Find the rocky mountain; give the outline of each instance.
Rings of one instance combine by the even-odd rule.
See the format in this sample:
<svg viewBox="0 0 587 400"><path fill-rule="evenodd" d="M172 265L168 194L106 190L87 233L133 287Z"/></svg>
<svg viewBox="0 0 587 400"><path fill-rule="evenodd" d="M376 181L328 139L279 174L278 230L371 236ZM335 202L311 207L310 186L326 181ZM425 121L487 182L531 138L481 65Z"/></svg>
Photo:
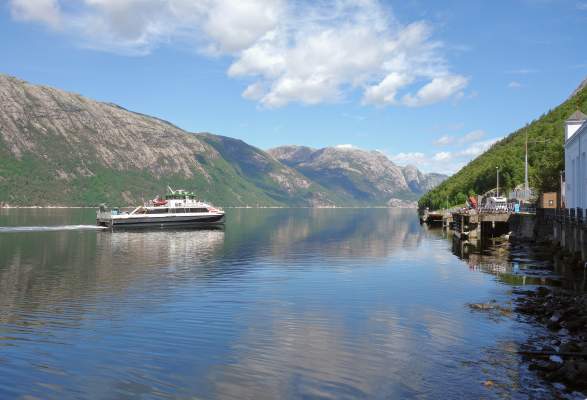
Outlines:
<svg viewBox="0 0 587 400"><path fill-rule="evenodd" d="M164 192L167 185L196 191L203 198L222 206L273 206L284 205L305 206L328 205L401 205L401 199L413 200L433 184L433 180L414 169L402 169L391 162L383 154L353 149L335 148L316 150L300 147L291 153L283 148L283 157L276 148L269 154L240 140L207 133L189 133L164 120L127 110L114 104L98 102L79 95L44 86L30 84L16 78L0 74L0 205L95 205L101 203L116 205L134 204Z"/></svg>
<svg viewBox="0 0 587 400"><path fill-rule="evenodd" d="M402 167L398 166L382 153L377 151L368 151L350 146L339 146L316 149L303 146L281 146L267 151L278 160L319 184L330 191L351 202L375 204L396 204L398 200L415 200L423 193L440 183L446 176L438 174L424 174L413 166Z"/></svg>
<svg viewBox="0 0 587 400"><path fill-rule="evenodd" d="M427 192L431 190L440 184L446 179L447 179L447 175L436 173L431 173L425 174L420 171L416 167L412 165L408 165L402 169L404 177L411 191L418 194L422 194Z"/></svg>
<svg viewBox="0 0 587 400"><path fill-rule="evenodd" d="M33 85L12 77L0 75L0 204L25 205L93 205L103 202L114 204L130 204L164 191L167 185L194 189L204 198L222 205L302 205L333 204L327 192L296 171L278 162L266 153L241 141L210 134L190 134L163 120L132 112L116 105L94 101L79 95L43 86Z"/></svg>

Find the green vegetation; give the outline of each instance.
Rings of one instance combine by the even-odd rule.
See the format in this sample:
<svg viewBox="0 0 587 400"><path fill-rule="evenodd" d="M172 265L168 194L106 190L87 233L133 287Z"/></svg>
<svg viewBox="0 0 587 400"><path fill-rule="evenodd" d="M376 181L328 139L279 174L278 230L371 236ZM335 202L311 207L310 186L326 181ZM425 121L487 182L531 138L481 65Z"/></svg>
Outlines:
<svg viewBox="0 0 587 400"><path fill-rule="evenodd" d="M587 87L577 94L549 112L495 144L487 151L472 161L457 173L423 196L419 201L419 206L434 209L440 209L447 205L451 206L464 203L468 195L477 194L482 194L496 187L496 166L500 171L500 190L510 190L524 182L524 170L525 138L527 133L529 145L529 174L530 186L541 192L558 191L560 186L560 171L564 169L564 123L569 116L578 109L587 113Z"/></svg>
<svg viewBox="0 0 587 400"><path fill-rule="evenodd" d="M222 157L210 157L206 155L196 155L196 161L205 169L207 176L194 167L191 178L180 174L160 176L152 171L137 169L117 170L103 164L94 153L91 143L78 142L75 148L58 135L44 135L29 125L29 131L34 131L36 143L42 144L43 154L27 152L18 157L11 153L0 135L0 204L46 206L52 205L69 206L95 206L101 203L120 206L129 205L164 194L167 186L195 191L198 197L220 206L267 206L308 205L313 193L325 190L314 183L306 189L297 188L289 192L269 177L271 173L283 174L283 166L261 151L238 140L212 135L198 135L201 139L219 151ZM80 166L84 166L87 172L80 171ZM63 172L61 178L58 171Z"/></svg>
<svg viewBox="0 0 587 400"><path fill-rule="evenodd" d="M113 104L97 102L78 95L27 83L16 78L0 74L0 92L5 95L0 107L0 206L95 206L103 202L113 206L133 205L163 194L168 186L194 191L199 198L221 206L386 205L391 194L403 199L415 199L422 190L394 190L403 172L398 170L398 179L390 179L384 191L379 182L369 176L369 168L363 168L360 160L348 174L348 168L330 168L323 179L312 179L295 169L282 164L271 155L240 140L206 133L189 133L163 120L127 110Z"/></svg>

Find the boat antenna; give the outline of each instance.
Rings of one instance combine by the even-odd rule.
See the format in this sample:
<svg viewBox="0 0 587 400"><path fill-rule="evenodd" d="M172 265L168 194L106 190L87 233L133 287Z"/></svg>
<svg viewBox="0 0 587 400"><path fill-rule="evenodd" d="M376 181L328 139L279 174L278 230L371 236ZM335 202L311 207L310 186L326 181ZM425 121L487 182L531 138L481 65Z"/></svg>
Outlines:
<svg viewBox="0 0 587 400"><path fill-rule="evenodd" d="M167 188L173 196L173 194L175 194L174 190L171 189L170 186L167 186Z"/></svg>

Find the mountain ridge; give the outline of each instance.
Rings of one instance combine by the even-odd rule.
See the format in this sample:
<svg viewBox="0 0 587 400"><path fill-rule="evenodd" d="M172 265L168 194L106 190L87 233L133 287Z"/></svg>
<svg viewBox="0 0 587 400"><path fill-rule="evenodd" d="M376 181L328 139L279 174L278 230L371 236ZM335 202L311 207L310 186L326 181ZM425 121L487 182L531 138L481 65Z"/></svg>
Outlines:
<svg viewBox="0 0 587 400"><path fill-rule="evenodd" d="M223 206L296 206L381 205L368 200L359 200L342 192L334 191L283 163L271 155L238 139L202 132L188 132L168 121L130 110L117 104L92 100L79 94L64 91L48 86L31 84L18 78L0 74L0 205L68 206L106 204L129 205L163 192L168 185L195 190L203 198ZM405 197L414 198L415 194L408 191Z"/></svg>
<svg viewBox="0 0 587 400"><path fill-rule="evenodd" d="M180 186L195 187L205 198L221 202L233 197L235 205L261 204L266 205L281 205L280 198L288 197L290 204L303 205L312 204L312 198L325 198L325 204L331 203L318 187L313 194L306 190L313 185L285 166L272 162L272 158L263 153L249 153L266 161L266 165L273 176L250 180L240 174L238 165L225 162L218 151L206 141L202 135L189 133L162 119L131 111L118 105L94 101L77 94L62 91L46 86L31 85L17 78L0 74L0 202L19 205L82 205L103 202L126 204L141 200L145 195L154 195L170 184ZM51 182L53 187L48 189L44 182ZM264 191L259 188L259 181L264 183Z"/></svg>
<svg viewBox="0 0 587 400"><path fill-rule="evenodd" d="M266 150L270 155L312 180L331 191L338 193L341 197L348 198L358 201L367 201L379 204L389 204L391 199L410 200L415 200L418 196L436 185L447 177L440 174L426 175L413 166L400 167L395 164L382 152L365 150L352 146L338 146L315 149L305 146L287 145Z"/></svg>

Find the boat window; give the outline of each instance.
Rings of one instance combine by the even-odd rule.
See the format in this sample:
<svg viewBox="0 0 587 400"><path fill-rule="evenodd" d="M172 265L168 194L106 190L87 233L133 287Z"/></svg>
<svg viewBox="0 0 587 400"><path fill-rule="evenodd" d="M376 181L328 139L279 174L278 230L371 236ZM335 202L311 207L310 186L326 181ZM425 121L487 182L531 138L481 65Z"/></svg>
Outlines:
<svg viewBox="0 0 587 400"><path fill-rule="evenodd" d="M168 209L166 208L158 208L149 210L148 209L148 213L151 214L164 214L168 213Z"/></svg>
<svg viewBox="0 0 587 400"><path fill-rule="evenodd" d="M169 212L174 213L184 213L189 212L188 209L182 208L174 208L169 210L171 211Z"/></svg>

